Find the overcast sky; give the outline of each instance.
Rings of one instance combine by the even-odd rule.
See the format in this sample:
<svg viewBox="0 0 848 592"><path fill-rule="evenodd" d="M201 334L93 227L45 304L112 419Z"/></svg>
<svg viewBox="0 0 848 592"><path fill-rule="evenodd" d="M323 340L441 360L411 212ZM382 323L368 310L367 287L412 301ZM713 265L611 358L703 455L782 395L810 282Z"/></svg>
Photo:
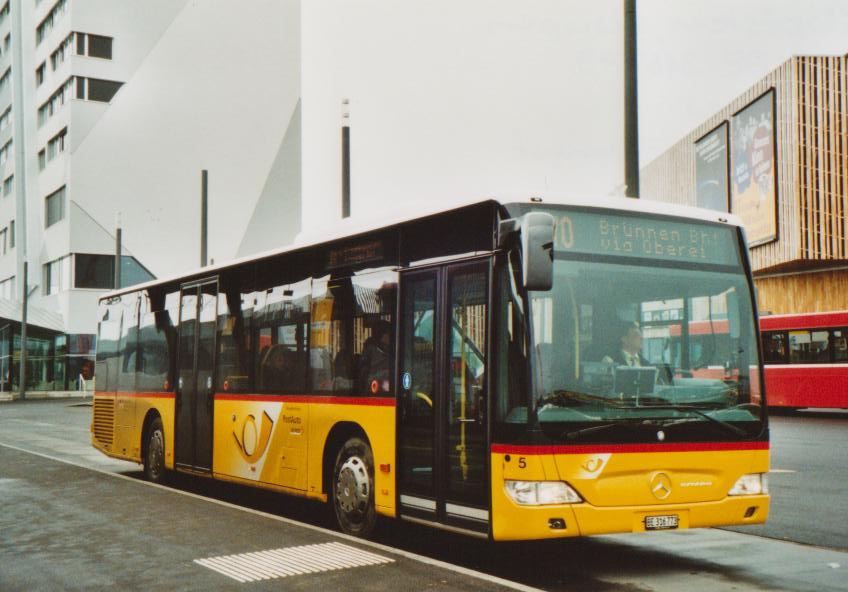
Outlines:
<svg viewBox="0 0 848 592"><path fill-rule="evenodd" d="M637 0L639 71L640 163L645 165L773 69L793 55L845 55L848 51L848 0Z"/></svg>

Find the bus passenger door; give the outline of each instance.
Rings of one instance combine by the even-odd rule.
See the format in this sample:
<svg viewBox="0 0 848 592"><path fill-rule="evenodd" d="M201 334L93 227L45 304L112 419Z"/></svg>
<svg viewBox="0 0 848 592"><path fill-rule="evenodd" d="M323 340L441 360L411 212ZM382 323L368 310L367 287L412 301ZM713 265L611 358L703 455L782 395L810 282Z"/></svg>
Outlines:
<svg viewBox="0 0 848 592"><path fill-rule="evenodd" d="M211 471L212 451L215 347L217 298L218 286L216 280L182 286L180 311L175 441L176 466L202 471Z"/></svg>
<svg viewBox="0 0 848 592"><path fill-rule="evenodd" d="M487 371L487 348L489 264L488 260L405 273L401 279L401 325L398 417L399 510L401 515L450 525L469 530L488 532L489 516L489 483Z"/></svg>

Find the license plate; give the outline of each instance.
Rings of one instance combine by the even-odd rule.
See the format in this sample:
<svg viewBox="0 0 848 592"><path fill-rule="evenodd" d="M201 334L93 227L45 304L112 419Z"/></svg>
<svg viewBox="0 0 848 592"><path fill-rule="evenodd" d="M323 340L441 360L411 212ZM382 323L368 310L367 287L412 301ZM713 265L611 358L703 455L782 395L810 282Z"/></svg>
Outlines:
<svg viewBox="0 0 848 592"><path fill-rule="evenodd" d="M645 526L646 530L651 530L674 529L678 527L679 521L678 515L663 515L659 516L647 516L645 519Z"/></svg>

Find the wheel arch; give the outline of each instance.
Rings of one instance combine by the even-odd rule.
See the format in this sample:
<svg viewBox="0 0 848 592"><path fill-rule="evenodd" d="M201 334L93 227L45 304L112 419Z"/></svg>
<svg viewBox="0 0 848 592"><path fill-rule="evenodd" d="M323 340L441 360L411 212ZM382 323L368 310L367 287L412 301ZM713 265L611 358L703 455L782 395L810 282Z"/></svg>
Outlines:
<svg viewBox="0 0 848 592"><path fill-rule="evenodd" d="M142 424L141 437L141 445L140 449L142 462L146 457L150 429L153 423L157 418L162 422L162 416L156 408L152 408L147 411ZM164 430L164 421L163 424L163 436L167 437Z"/></svg>
<svg viewBox="0 0 848 592"><path fill-rule="evenodd" d="M355 422L345 421L339 421L331 428L325 441L322 457L322 492L329 497L331 490L332 475L338 452L347 440L353 437L360 437L373 449L367 434L360 424Z"/></svg>

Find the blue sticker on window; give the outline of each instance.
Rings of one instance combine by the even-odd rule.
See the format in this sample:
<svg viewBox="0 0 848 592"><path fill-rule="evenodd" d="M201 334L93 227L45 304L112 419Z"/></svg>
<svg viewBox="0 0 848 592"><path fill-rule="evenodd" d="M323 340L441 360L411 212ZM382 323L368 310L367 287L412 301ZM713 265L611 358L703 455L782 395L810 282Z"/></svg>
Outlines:
<svg viewBox="0 0 848 592"><path fill-rule="evenodd" d="M412 378L411 380L411 375L409 372L405 372L402 376L402 386L404 390L409 390L411 386Z"/></svg>

